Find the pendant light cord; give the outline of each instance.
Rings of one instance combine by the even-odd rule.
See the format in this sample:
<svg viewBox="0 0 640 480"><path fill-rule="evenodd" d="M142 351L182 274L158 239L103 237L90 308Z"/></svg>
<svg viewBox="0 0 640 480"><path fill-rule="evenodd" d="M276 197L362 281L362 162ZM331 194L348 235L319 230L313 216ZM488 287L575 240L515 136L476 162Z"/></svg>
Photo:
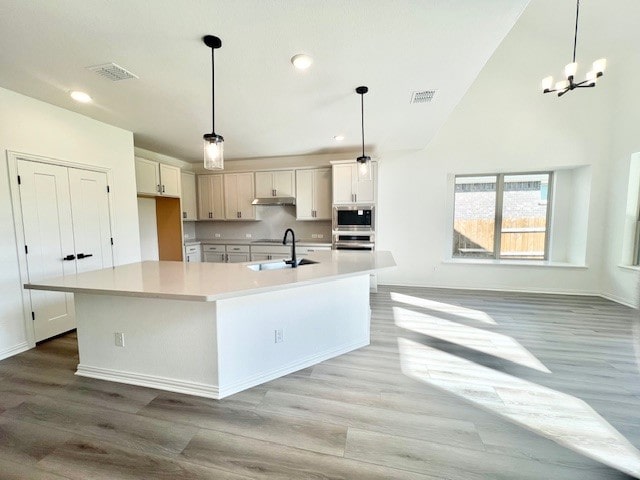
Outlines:
<svg viewBox="0 0 640 480"><path fill-rule="evenodd" d="M212 61L211 59L212 71L212 133L216 134L215 133L215 93L214 70L214 48L211 48L211 53Z"/></svg>
<svg viewBox="0 0 640 480"><path fill-rule="evenodd" d="M576 19L574 37L574 38L573 58L572 62L575 63L576 55L577 36L578 28L579 7L580 0L577 0L576 15Z"/></svg>
<svg viewBox="0 0 640 480"><path fill-rule="evenodd" d="M364 94L361 94L361 123L362 143L362 154L363 158L365 156L364 147L364 115L363 100Z"/></svg>

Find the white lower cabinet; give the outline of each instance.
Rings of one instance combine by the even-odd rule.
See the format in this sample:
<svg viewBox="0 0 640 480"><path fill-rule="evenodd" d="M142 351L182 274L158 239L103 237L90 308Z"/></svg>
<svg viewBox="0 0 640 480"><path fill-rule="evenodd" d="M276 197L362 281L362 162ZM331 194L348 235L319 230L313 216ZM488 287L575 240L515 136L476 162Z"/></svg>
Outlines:
<svg viewBox="0 0 640 480"><path fill-rule="evenodd" d="M227 245L226 248L227 263L237 263L248 262L250 259L250 247L247 245Z"/></svg>
<svg viewBox="0 0 640 480"><path fill-rule="evenodd" d="M184 257L186 262L194 263L198 262L202 262L202 251L200 245L186 245L185 248L185 252Z"/></svg>
<svg viewBox="0 0 640 480"><path fill-rule="evenodd" d="M212 245L204 244L202 246L203 256L204 262L221 263L225 263L226 259L226 253L224 245Z"/></svg>
<svg viewBox="0 0 640 480"><path fill-rule="evenodd" d="M250 249L249 245L233 245L211 244L203 244L202 249L204 262L223 263L237 263L248 262L250 259Z"/></svg>
<svg viewBox="0 0 640 480"><path fill-rule="evenodd" d="M251 247L251 261L263 261L276 260L291 259L291 246L263 246L257 245Z"/></svg>

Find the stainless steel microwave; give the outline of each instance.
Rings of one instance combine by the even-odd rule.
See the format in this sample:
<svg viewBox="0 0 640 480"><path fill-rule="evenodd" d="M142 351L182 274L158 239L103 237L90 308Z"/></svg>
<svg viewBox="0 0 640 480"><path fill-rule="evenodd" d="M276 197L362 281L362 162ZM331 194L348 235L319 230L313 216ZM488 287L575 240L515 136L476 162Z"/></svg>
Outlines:
<svg viewBox="0 0 640 480"><path fill-rule="evenodd" d="M375 231L375 207L370 205L366 206L360 205L355 206L351 205L341 205L333 207L333 224L332 226L334 231L349 231L353 230L358 231Z"/></svg>

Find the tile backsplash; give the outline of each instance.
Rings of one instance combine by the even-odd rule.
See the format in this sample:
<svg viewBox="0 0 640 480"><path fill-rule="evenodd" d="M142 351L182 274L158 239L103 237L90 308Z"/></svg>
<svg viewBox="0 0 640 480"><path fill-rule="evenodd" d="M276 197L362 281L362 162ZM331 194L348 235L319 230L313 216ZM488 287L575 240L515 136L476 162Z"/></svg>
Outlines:
<svg viewBox="0 0 640 480"><path fill-rule="evenodd" d="M243 239L250 238L254 240L269 238L277 239L282 237L286 228L292 228L295 232L297 239L312 239L324 242L331 242L331 221L296 221L295 206L257 206L256 210L258 221L214 221L184 222L184 235L193 235L199 239L212 239L216 238L225 239Z"/></svg>

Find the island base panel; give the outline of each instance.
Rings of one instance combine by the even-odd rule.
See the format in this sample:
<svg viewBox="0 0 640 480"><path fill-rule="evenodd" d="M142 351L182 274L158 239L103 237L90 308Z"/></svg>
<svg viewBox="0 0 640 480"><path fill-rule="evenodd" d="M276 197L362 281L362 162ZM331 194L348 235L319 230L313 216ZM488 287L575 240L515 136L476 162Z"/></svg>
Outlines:
<svg viewBox="0 0 640 480"><path fill-rule="evenodd" d="M218 399L369 344L370 324L369 295L369 275L363 275L281 290L209 302L85 294L75 294L80 362L77 375ZM124 347L115 346L115 333L124 333ZM282 332L281 341L276 341L276 331Z"/></svg>

